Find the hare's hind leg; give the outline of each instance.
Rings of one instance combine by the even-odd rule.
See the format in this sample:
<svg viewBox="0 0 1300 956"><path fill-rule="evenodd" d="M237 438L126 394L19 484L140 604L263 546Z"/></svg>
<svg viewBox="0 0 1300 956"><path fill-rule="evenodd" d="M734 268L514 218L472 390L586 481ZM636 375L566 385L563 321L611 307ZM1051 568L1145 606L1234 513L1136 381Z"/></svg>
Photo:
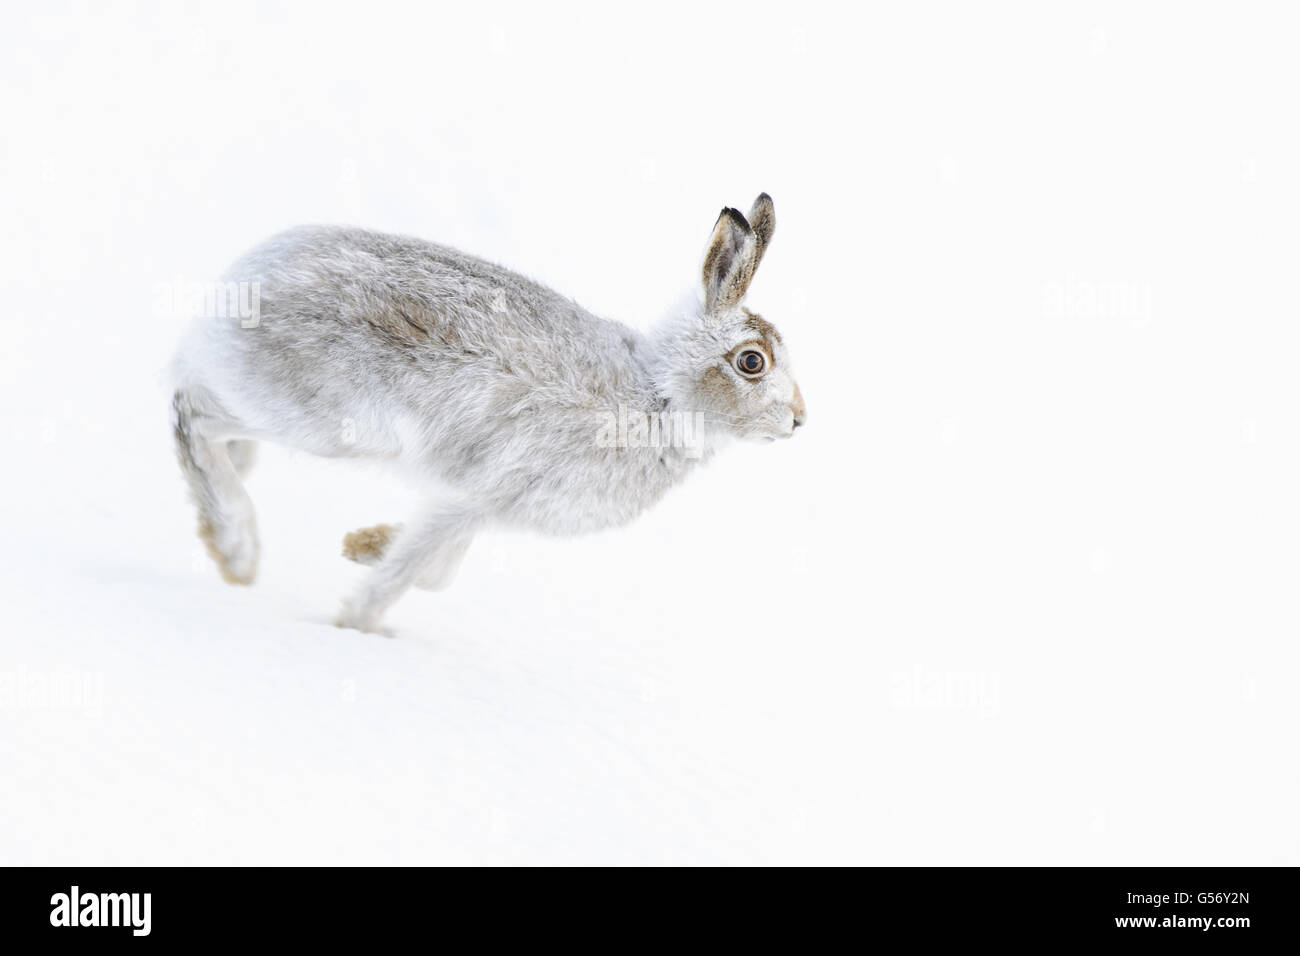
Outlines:
<svg viewBox="0 0 1300 956"><path fill-rule="evenodd" d="M205 390L181 388L173 396L172 418L177 454L198 511L200 536L227 583L250 584L256 576L259 548L254 511L231 455L232 445L249 443L227 441L219 435L230 424L219 406ZM251 454L237 454L245 469L251 462Z"/></svg>
<svg viewBox="0 0 1300 956"><path fill-rule="evenodd" d="M446 586L466 552L478 521L475 513L462 507L443 506L432 509L419 519L400 526L383 525L350 534L345 539L344 554L353 560L374 566L355 594L345 603L337 622L338 626L374 631L384 613L406 589L414 585L430 589Z"/></svg>

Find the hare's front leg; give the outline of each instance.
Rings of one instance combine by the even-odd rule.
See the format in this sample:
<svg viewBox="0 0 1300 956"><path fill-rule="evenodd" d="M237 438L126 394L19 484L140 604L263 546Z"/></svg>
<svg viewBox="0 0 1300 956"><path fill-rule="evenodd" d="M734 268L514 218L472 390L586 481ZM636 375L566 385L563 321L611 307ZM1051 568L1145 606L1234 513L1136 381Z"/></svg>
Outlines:
<svg viewBox="0 0 1300 956"><path fill-rule="evenodd" d="M463 507L440 506L432 509L419 519L397 527L384 526L366 531L374 536L373 551L378 560L355 594L344 603L337 625L373 632L386 609L412 585L435 589L448 581L466 552L478 520L473 510Z"/></svg>
<svg viewBox="0 0 1300 956"><path fill-rule="evenodd" d="M343 556L359 564L373 566L380 562L402 529L402 525L380 524L345 534L343 545ZM417 589L434 591L441 590L449 585L472 540L472 532L460 536L455 542L449 541L446 548L440 549L431 564L422 569L411 583Z"/></svg>

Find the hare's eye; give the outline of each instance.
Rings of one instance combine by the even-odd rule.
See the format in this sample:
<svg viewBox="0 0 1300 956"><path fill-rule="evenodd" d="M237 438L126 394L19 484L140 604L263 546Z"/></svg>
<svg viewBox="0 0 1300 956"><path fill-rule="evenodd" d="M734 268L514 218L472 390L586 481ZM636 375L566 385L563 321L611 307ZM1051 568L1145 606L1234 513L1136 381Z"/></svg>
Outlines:
<svg viewBox="0 0 1300 956"><path fill-rule="evenodd" d="M762 353L755 350L745 350L737 355L734 362L736 369L742 374L748 376L755 376L764 372L766 365L766 358Z"/></svg>

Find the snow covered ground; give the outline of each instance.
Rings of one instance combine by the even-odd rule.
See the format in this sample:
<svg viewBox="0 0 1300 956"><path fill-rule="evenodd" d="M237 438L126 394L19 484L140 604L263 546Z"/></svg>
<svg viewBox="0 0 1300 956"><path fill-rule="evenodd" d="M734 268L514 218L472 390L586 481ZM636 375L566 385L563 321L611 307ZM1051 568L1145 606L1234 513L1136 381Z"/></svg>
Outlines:
<svg viewBox="0 0 1300 956"><path fill-rule="evenodd" d="M125 4L7 7L0 22L4 111L0 320L0 863L1300 863L1296 581L1300 579L1300 397L1295 380L1298 143L1288 109L1300 69L1262 11L1143 16L1122 3L1056 13L1030 6L978 13L958 6L869 14L772 7L484 11L221 4L200 16ZM228 588L202 552L170 444L163 373L181 323L159 306L159 289L211 278L249 244L295 222L341 221L447 241L534 275L600 312L643 326L689 287L719 206L746 206L760 189L774 195L779 226L750 298L790 341L810 422L791 442L733 448L631 528L568 541L495 534L478 539L450 591L407 595L388 616L392 639L332 628L337 603L362 571L337 555L344 531L403 517L412 493L379 472L265 448L249 482L263 533L262 575L253 589ZM760 542L737 535L739 516L766 521Z"/></svg>

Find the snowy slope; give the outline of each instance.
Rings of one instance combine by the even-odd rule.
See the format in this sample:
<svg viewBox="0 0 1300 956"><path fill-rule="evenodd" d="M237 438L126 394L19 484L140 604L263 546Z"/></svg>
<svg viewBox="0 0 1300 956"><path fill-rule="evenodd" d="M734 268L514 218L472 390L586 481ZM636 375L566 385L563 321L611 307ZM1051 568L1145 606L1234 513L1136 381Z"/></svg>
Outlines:
<svg viewBox="0 0 1300 956"><path fill-rule="evenodd" d="M1274 116L1297 68L1265 22L1143 21L1121 4L1084 19L1020 13L1013 28L954 9L839 23L829 11L786 22L757 6L630 23L593 9L560 20L376 9L368 22L310 7L222 8L193 21L176 12L6 12L0 34L6 116L0 380L0 794L0 863L1300 863L1300 772L1296 769L1300 409L1293 369L1298 143ZM760 189L775 196L779 227L750 299L789 339L811 419L791 442L733 448L631 528L565 541L493 533L477 541L450 591L408 594L389 615L390 639L328 625L359 570L337 556L344 531L404 516L413 494L378 471L265 449L250 479L264 544L261 579L250 590L225 586L202 551L170 445L162 373L181 323L156 307L159 285L212 277L246 246L296 221L344 221L451 242L541 278L599 312L644 325L688 287L718 206L747 204ZM761 544L736 539L736 516L759 512L767 523ZM718 49L753 53L750 87ZM1232 70L1202 71L1209 49Z"/></svg>

